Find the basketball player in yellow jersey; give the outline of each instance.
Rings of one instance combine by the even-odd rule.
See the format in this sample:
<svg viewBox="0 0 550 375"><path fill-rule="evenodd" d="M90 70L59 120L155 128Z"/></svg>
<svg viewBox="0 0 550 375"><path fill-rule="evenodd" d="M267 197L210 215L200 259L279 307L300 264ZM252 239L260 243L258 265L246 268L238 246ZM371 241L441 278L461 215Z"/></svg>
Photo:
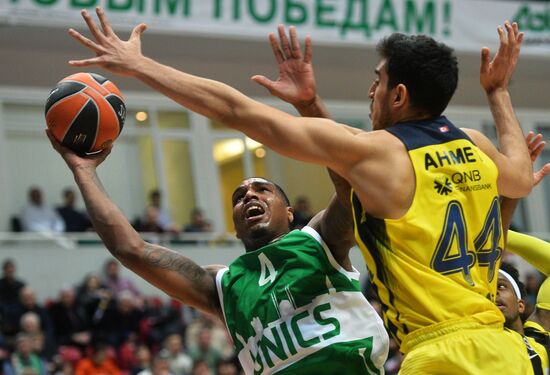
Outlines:
<svg viewBox="0 0 550 375"><path fill-rule="evenodd" d="M69 34L95 53L95 57L69 62L74 67L99 66L118 74L134 76L187 108L244 133L285 156L329 167L349 182L353 189L357 236L385 307L385 319L393 335L402 342L402 348L407 354L402 369L403 374L532 374L526 350L519 335L504 332L502 314L493 304L497 271L502 249L502 237L498 207L494 203L498 193L515 199L527 195L532 187L532 168L521 130L513 111L507 87L516 64L523 35L518 32L517 25L505 24L506 31L499 27L500 48L491 62L488 49L483 49L481 79L492 109L500 145L500 152L479 132L472 130L461 131L441 116L456 88L458 72L456 60L450 48L425 36L393 35L381 43L382 60L376 69L377 76L370 91L373 132L353 130L326 119L296 117L253 100L227 85L178 71L141 54L140 34L147 28L143 23L135 27L128 41L121 41L111 28L102 9L96 11L101 24L101 30L85 10L82 14L95 40L88 39L72 28ZM298 52L293 43L283 55L292 56ZM453 179L454 174L464 177L460 180Z"/></svg>
<svg viewBox="0 0 550 375"><path fill-rule="evenodd" d="M274 95L294 105L297 110L303 115L308 116L315 116L329 118L330 114L321 101L316 95L316 87L311 60L312 53L311 44L311 39L307 37L305 43L305 56L302 60L301 56L286 55L285 51L289 51L289 46L298 43L295 29L290 27L290 41L288 41L283 27L279 25L279 40L278 42L274 34L270 34L270 40L279 68L279 77L274 82L263 76L255 76L253 79L268 89ZM485 236L491 236L491 240L498 240L500 231L499 225L498 208L499 203L496 197L495 191L496 187L484 187L481 175L490 176L485 182L497 177L490 174L495 172L490 163L489 168L487 168L484 163L480 163L481 167L478 166L473 172L464 172L460 175L450 172L454 184L465 183L470 183L474 185L474 190L478 184L477 190L487 190L490 192L488 200L491 204L490 208L494 216L489 218L484 226L491 226ZM424 168L436 167L432 169L437 169L438 165L430 165L439 162L441 158L443 162L449 161L451 165L460 164L462 158L467 158L472 159L473 146L463 134L459 133L458 139L464 139L464 150L454 142L449 142L452 144L448 155L453 159L449 159L442 153L437 155L437 152L441 152L440 147L435 149L437 157L432 157L429 153L425 153L426 157L421 159L421 164L426 163L429 167ZM446 201L445 197L453 196L452 191L452 184L443 180L439 183L436 176L433 180L433 188L442 198L444 205ZM359 228L363 228L367 231L366 236L380 237L385 235L378 233L371 234L370 232L376 231L379 227L376 219L372 218L364 223L360 224ZM540 357L536 356L538 366L533 366L538 374L541 370L541 358L542 360L542 368L547 368L548 362L546 353L541 353ZM452 131L446 124L442 123L435 134L435 137L445 141L445 136L439 136L439 132L447 136ZM530 152L532 147L537 153L531 157L535 159L543 148L538 147L541 138L539 138L531 144L529 136L527 142ZM490 283L484 281L489 277L476 277L484 282L479 288L478 294L488 293L487 291L491 289ZM420 327L424 324L430 324L429 317L429 311L425 312L426 316L413 311L417 316L413 318L419 321L427 321L427 323L420 323ZM488 309L494 313L494 309L490 308L490 301L487 299L481 299L483 304L479 306L479 311L483 312ZM464 307L468 304L476 305L477 295L472 295L470 301L465 301ZM428 227L430 226L430 219L424 215L424 221L417 225ZM498 256L491 260L494 262L491 272L495 272L496 263L502 251L498 249ZM424 270L417 270L413 263L411 275L415 270L418 277L422 277ZM534 353L532 347L537 344L532 342L528 346L524 346L526 352ZM403 129L403 124L398 125L388 129L391 133L393 129ZM450 238L445 245L446 251L453 245L449 243L454 239ZM537 181L548 171L542 170L534 175L540 174ZM429 181L427 183L417 182L417 186L427 185L431 185ZM391 331L391 320L385 320ZM489 243L489 246L499 245L502 250L502 244ZM405 128L405 131L413 132L416 129ZM407 231L408 227L400 228L401 232ZM495 298L496 288L495 291L491 296L491 300ZM445 296L439 296L438 299L442 301ZM498 319L498 316L492 316L491 319ZM459 240L466 242L466 237ZM456 368L456 373L463 371ZM468 189L463 186L462 190L467 191ZM420 296L413 296L413 298L423 298ZM416 135L422 135L422 132L417 132ZM489 171L483 170L479 170L486 167ZM421 245L413 248L423 248ZM484 198L482 194L481 201L482 203ZM496 279L498 275L491 276ZM470 156L465 156L465 153L470 154ZM471 159L470 164L475 164ZM414 254L409 256L414 259ZM457 200L456 204L457 208L459 204ZM368 237L363 241L369 241ZM457 133L457 128L453 130ZM433 142L433 138L428 140ZM442 173L439 169L437 173ZM360 237L358 242L362 242ZM398 242L393 239L393 243ZM482 257L485 252L481 252ZM419 291L421 295L424 291ZM537 347L540 352L541 347ZM532 357L530 361L535 361ZM493 233L494 229L498 232ZM416 126L421 125L418 122ZM357 203L360 209L361 205ZM422 216L415 213L416 216ZM414 330L419 327L413 327ZM437 356L442 353L436 353ZM430 145L429 141L426 145ZM471 165L467 166L471 169ZM429 204L433 204L430 200ZM358 231L361 236L361 231ZM435 317L434 320L439 318Z"/></svg>
<svg viewBox="0 0 550 375"><path fill-rule="evenodd" d="M550 352L550 244L540 239L527 235L508 230L507 235L506 249L518 255L528 262L547 277L539 289L537 296L535 309L525 322L523 327L524 335L534 340L539 344L543 346L547 352ZM545 146L546 142L542 140L542 134L535 135L531 131L526 138L526 142L530 152L533 163L540 154ZM508 228L519 200L504 198L501 202L502 221L504 230ZM546 163L541 169L534 173L534 187L541 182L550 171L550 163Z"/></svg>
<svg viewBox="0 0 550 375"><path fill-rule="evenodd" d="M507 250L519 255L547 277L540 287L537 297L535 309L524 325L526 335L533 338L538 342L550 349L550 244L540 239L520 233L509 231L508 233Z"/></svg>

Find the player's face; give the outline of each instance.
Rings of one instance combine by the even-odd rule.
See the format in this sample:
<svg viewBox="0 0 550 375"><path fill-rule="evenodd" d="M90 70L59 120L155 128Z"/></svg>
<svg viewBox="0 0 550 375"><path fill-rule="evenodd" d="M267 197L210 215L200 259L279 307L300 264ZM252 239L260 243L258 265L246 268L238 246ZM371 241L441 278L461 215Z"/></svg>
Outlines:
<svg viewBox="0 0 550 375"><path fill-rule="evenodd" d="M497 285L497 291L496 304L499 309L503 314L506 320L506 326L510 325L518 319L521 312L523 312L523 301L519 299L516 295L510 282L504 277L499 275Z"/></svg>
<svg viewBox="0 0 550 375"><path fill-rule="evenodd" d="M391 90L388 90L388 76L386 70L386 61L382 60L375 70L376 77L369 90L369 99L371 100L370 109L370 117L372 124L374 130L384 129L392 125L392 120L390 106Z"/></svg>
<svg viewBox="0 0 550 375"><path fill-rule="evenodd" d="M284 234L288 232L289 222L292 217L292 208L288 207L275 185L268 181L260 178L250 178L242 182L232 195L233 213L233 219L238 238L244 241L261 238L266 240L266 244Z"/></svg>

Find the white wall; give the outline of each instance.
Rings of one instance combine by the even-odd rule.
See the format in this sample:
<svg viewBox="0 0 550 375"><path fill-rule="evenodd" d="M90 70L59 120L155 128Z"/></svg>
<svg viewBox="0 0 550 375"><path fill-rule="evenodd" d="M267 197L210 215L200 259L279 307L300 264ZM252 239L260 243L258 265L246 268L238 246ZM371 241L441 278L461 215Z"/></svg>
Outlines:
<svg viewBox="0 0 550 375"><path fill-rule="evenodd" d="M61 192L66 187L73 187L78 191L71 172L58 154L54 151L44 135L40 134L17 134L8 136L6 142L7 152L12 163L7 170L7 177L9 182L7 194L11 197L8 202L7 212L11 215L19 213L22 207L27 204L27 192L30 186L36 185L42 188L45 202L54 206L60 205L62 201ZM109 158L109 162L99 167L98 174L110 196L128 217L132 219L137 215L141 215L145 206L142 180L139 165L139 150L132 138L125 137L116 142L116 150ZM81 199L77 202L77 206L84 207Z"/></svg>

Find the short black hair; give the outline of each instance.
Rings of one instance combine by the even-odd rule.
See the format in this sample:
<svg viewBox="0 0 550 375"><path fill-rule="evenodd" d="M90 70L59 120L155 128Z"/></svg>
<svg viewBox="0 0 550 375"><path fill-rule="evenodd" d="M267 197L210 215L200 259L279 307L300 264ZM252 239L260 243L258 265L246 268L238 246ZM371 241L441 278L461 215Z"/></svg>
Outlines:
<svg viewBox="0 0 550 375"><path fill-rule="evenodd" d="M273 181L268 179L264 177L257 177L251 177L253 178L260 178L265 180L274 185L276 189L279 193L283 199L287 207L291 207L292 206L288 197L286 193L282 188L282 187Z"/></svg>
<svg viewBox="0 0 550 375"><path fill-rule="evenodd" d="M526 293L525 284L520 281L519 272L517 268L511 264L506 262L501 262L500 269L509 274L516 283L517 284L521 294L521 297L518 296L518 299L522 298Z"/></svg>
<svg viewBox="0 0 550 375"><path fill-rule="evenodd" d="M10 258L6 258L3 262L2 265L2 269L6 269L9 266L15 266L15 262L14 259Z"/></svg>
<svg viewBox="0 0 550 375"><path fill-rule="evenodd" d="M403 84L408 88L412 106L435 117L440 116L453 96L458 84L458 63L452 48L436 41L432 38L424 35L407 35L399 33L395 33L379 41L377 50L381 57L386 59L386 71L389 77L388 88L393 88L399 84Z"/></svg>
<svg viewBox="0 0 550 375"><path fill-rule="evenodd" d="M63 195L63 197L65 197L71 193L75 194L75 192L73 188L69 187L68 187L64 189L62 193Z"/></svg>

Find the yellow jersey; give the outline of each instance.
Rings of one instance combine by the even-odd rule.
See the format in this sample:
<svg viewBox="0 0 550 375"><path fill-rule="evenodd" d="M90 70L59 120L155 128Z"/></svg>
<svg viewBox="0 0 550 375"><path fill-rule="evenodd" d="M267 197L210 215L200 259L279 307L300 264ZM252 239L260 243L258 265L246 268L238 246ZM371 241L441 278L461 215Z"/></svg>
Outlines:
<svg viewBox="0 0 550 375"><path fill-rule="evenodd" d="M416 178L414 198L408 212L400 219L382 219L374 217L365 212L355 192L351 193L356 239L366 262L370 277L382 303L385 324L393 338L400 344L407 334L434 324L469 318L482 324L503 324L505 318L495 305L497 274L503 250L503 240L497 186L498 171L493 161L476 146L463 131L457 128L443 116L435 120L396 124L386 130L401 140L408 151ZM403 344L400 349L406 353L408 349Z"/></svg>

